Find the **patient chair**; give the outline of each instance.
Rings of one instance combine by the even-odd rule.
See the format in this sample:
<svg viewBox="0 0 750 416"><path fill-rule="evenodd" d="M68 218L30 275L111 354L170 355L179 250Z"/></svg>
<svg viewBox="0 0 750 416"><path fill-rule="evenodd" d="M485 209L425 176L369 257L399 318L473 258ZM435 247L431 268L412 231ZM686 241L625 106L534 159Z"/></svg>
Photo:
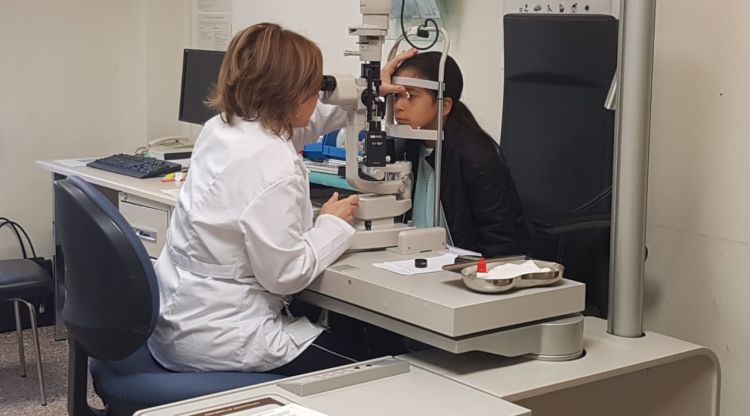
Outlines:
<svg viewBox="0 0 750 416"><path fill-rule="evenodd" d="M155 326L159 312L158 286L154 268L142 244L118 210L92 185L75 176L55 182L56 231L61 242L66 268L65 290L66 294L62 315L69 337L68 412L72 416L108 414L113 416L130 415L140 409L282 378L275 374L227 372L179 373L166 370L154 360L145 344ZM104 411L92 409L87 402L87 380L89 365L94 388L106 406Z"/></svg>
<svg viewBox="0 0 750 416"><path fill-rule="evenodd" d="M586 283L587 314L606 318L608 306L610 223L615 112L603 108L617 66L618 22L614 17L601 15L547 15L511 14L504 17L505 67L501 146L513 176L530 228L529 256L564 264L566 277Z"/></svg>

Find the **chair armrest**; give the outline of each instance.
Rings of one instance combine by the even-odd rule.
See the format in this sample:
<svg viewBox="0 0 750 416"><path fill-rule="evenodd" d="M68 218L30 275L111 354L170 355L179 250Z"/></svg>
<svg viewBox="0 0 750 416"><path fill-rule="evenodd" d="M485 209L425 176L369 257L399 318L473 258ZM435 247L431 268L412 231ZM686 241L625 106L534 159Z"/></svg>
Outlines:
<svg viewBox="0 0 750 416"><path fill-rule="evenodd" d="M541 233L551 235L556 235L569 232L589 229L606 228L610 227L611 221L611 214L597 214L595 215L586 215L566 218L554 221L537 219L532 221L534 228Z"/></svg>

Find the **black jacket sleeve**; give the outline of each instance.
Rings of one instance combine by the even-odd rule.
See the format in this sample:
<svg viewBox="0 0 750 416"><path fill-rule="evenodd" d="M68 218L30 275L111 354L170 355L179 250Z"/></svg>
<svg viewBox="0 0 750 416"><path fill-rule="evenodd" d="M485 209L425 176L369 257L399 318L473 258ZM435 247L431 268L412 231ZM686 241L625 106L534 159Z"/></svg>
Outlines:
<svg viewBox="0 0 750 416"><path fill-rule="evenodd" d="M463 180L476 234L476 242L481 253L487 257L494 257L525 253L528 238L528 234L523 213L511 174L498 148L494 146L491 150L486 148L483 153L470 152L462 162L465 168L461 170L465 173Z"/></svg>

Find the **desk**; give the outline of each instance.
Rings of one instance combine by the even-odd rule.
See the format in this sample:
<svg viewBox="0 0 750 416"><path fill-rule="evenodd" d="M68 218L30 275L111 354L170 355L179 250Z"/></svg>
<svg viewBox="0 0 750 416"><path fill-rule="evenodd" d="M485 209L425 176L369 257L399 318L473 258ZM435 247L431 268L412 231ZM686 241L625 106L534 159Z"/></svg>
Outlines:
<svg viewBox="0 0 750 416"><path fill-rule="evenodd" d="M644 337L631 339L611 336L606 333L606 321L595 318L586 318L585 346L587 354L578 360L563 362L551 362L507 358L480 353L452 354L437 350L429 350L397 357L410 363L410 372L372 381L352 384L342 388L301 397L278 386L288 379L179 402L141 411L137 416L190 415L199 410L232 404L270 395L303 405L332 416L359 415L486 415L581 416L627 416L638 415L661 416L718 416L719 372L716 357L711 351L699 346L648 331ZM330 374L338 369L320 371L314 374ZM487 396L496 400L487 402Z"/></svg>
<svg viewBox="0 0 750 416"><path fill-rule="evenodd" d="M565 279L554 286L531 288L498 295L472 292L465 287L458 273L442 271L410 276L404 276L374 267L372 263L410 259L430 256L426 254L403 256L391 250L347 253L326 270L298 297L311 304L364 321L450 352L484 351L509 356L534 354L552 359L567 359L580 355L583 328L579 313L585 308L585 287L581 283Z"/></svg>
<svg viewBox="0 0 750 416"><path fill-rule="evenodd" d="M131 194L142 198L173 207L176 205L176 198L161 191L179 188L179 186L173 183L162 183L159 178L140 179L97 169L86 167L72 167L54 160L46 160L44 161L37 161L37 165L44 170L48 171L59 177L64 177L73 175L81 177L81 179L105 189Z"/></svg>
<svg viewBox="0 0 750 416"><path fill-rule="evenodd" d="M581 359L562 363L512 359L481 353L454 354L436 349L399 357L412 363L410 373L307 397L298 401L332 415L419 414L465 414L455 409L475 409L480 414L511 415L528 415L531 408L535 415L627 415L631 414L668 415L718 415L719 365L714 354L703 347L653 333L635 340L607 335L604 321L586 317L584 340L585 356ZM446 273L430 278L398 277L383 271L376 273L370 267L372 261L397 256L389 252L345 254L301 295L323 305L332 302L355 317L370 317L373 324L396 325L428 335L462 339L471 334L546 316L553 313L580 311L583 307L583 285L567 280L557 287L519 292L509 297L516 300L500 306L491 295L472 294L455 283L456 277ZM161 191L176 186L153 179L142 180L85 167L72 168L54 161L40 161L38 166L53 173L53 180L74 174L98 186L118 205L124 195L172 209L176 202L175 198ZM227 402L260 394L281 393L275 382L189 401L194 404ZM56 244L56 302L65 277L61 252Z"/></svg>
<svg viewBox="0 0 750 416"><path fill-rule="evenodd" d="M687 342L648 331L640 338L626 338L613 336L606 332L607 321L587 316L585 320L584 345L586 353L581 359L562 362L550 362L522 359L513 359L481 353L453 354L438 350L428 350L398 357L410 361L412 365L429 371L532 410L533 416L599 415L616 416L646 415L653 416L718 416L720 375L718 359L714 353L706 348Z"/></svg>
<svg viewBox="0 0 750 416"><path fill-rule="evenodd" d="M499 296L474 293L464 287L459 274L451 272L430 273L423 276L401 276L373 267L372 263L406 258L388 250L347 254L322 274L301 297L310 303L372 323L440 348L455 352L478 350L488 351L481 343L497 343L499 329L566 316L583 311L585 304L585 288L583 284L568 280L552 287L530 289ZM118 207L138 233L154 233L144 238L144 244L152 257L158 257L163 245L171 211L176 203L176 199L162 191L176 188L175 184L163 183L157 178L139 179L87 167L69 167L57 161L40 161L38 165L54 174L54 178L75 175L99 187ZM555 347L552 355L572 356L580 352L582 325L571 329L571 341ZM63 302L64 268L55 266L56 312L60 312ZM530 352L526 344L511 350L490 351L512 356ZM63 263L62 253L56 242L56 266ZM64 329L59 318L55 333L61 338ZM348 306L352 312L341 309Z"/></svg>

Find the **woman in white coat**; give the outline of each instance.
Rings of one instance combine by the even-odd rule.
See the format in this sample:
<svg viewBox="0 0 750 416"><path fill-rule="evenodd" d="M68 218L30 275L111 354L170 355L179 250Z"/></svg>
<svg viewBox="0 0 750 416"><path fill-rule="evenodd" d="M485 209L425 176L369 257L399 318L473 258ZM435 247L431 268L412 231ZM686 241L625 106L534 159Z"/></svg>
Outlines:
<svg viewBox="0 0 750 416"><path fill-rule="evenodd" d="M274 24L257 24L237 34L227 49L211 104L222 114L207 121L194 147L188 179L182 187L169 229L167 243L155 266L159 281L161 314L148 345L155 359L167 368L178 371L270 371L289 375L345 363L340 356L310 346L323 329L304 318L293 319L281 313L290 295L303 290L350 246L355 231L349 224L358 205L357 195L339 200L336 194L321 208L319 217L313 222L307 170L296 154L299 147L345 124L345 113L337 107L320 104L317 99L322 77L322 54L314 42Z"/></svg>

